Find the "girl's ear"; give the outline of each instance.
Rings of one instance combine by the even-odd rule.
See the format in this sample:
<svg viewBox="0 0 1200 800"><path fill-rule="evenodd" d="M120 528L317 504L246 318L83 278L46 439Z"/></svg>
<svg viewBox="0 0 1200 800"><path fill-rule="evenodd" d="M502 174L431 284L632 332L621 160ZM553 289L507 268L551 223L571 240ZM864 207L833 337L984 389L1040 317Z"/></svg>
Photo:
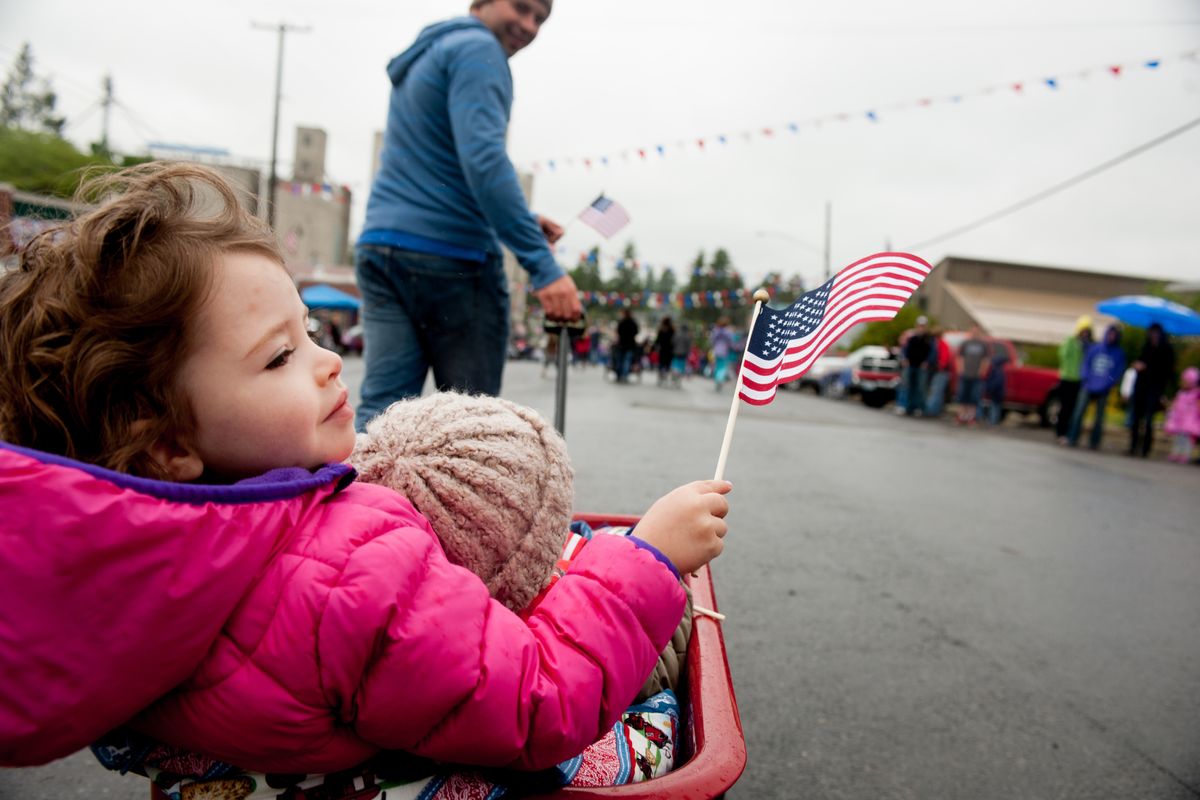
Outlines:
<svg viewBox="0 0 1200 800"><path fill-rule="evenodd" d="M149 452L151 456L168 475L168 479L174 482L187 482L197 479L202 475L204 468L203 462L197 453L185 442L177 440L169 440L161 439L150 447Z"/></svg>
<svg viewBox="0 0 1200 800"><path fill-rule="evenodd" d="M151 457L167 475L169 480L175 482L187 482L200 477L204 468L203 461L187 440L165 434L148 447L147 452ZM152 424L150 420L140 420L131 425L131 433L135 434Z"/></svg>

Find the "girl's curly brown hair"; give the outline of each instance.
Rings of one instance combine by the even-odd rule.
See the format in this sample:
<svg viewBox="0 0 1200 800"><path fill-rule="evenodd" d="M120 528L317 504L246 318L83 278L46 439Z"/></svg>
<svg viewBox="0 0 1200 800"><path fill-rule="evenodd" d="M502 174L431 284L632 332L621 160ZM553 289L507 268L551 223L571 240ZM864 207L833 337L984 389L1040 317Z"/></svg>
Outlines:
<svg viewBox="0 0 1200 800"><path fill-rule="evenodd" d="M230 185L214 171L195 165L159 162L89 179L80 190L79 199L105 198L99 206L63 226L41 233L18 253L18 267L0 276L0 439L130 474L163 479L168 477L150 452L155 443L176 441L191 434L194 422L188 401L176 385L176 372L188 352L192 321L211 290L213 265L224 252L253 251L283 264L276 238L266 225L243 209Z"/></svg>

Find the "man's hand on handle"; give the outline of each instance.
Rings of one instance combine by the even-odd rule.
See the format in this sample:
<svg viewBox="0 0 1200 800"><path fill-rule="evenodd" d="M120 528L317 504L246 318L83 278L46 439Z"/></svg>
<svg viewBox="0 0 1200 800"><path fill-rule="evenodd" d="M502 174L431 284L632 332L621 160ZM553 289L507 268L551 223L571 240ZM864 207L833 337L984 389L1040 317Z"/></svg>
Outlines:
<svg viewBox="0 0 1200 800"><path fill-rule="evenodd" d="M575 283L569 275L565 275L533 293L542 305L547 320L564 321L572 321L579 318L583 312Z"/></svg>

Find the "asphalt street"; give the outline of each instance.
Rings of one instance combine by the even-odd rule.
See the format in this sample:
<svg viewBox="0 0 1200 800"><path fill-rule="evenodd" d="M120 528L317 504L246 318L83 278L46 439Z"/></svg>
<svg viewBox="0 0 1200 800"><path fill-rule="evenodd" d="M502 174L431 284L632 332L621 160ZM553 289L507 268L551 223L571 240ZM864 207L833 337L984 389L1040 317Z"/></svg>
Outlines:
<svg viewBox="0 0 1200 800"><path fill-rule="evenodd" d="M785 391L768 407L742 406L725 474L735 484L726 553L712 565L732 672L749 750L748 768L730 798L1198 798L1200 794L1200 468L1120 456L1118 441L1099 453L1058 448L1048 432L1012 420L1000 429L964 429L942 421L903 418L850 402ZM576 471L577 510L639 514L670 487L713 474L733 392L694 378L679 389L659 388L650 375L641 384L615 385L594 368L570 371L564 428ZM0 771L0 797L145 799L145 782L106 774L83 752L43 768ZM507 369L503 395L554 416L554 374L531 362L512 362ZM350 358L345 377L356 387L362 363Z"/></svg>

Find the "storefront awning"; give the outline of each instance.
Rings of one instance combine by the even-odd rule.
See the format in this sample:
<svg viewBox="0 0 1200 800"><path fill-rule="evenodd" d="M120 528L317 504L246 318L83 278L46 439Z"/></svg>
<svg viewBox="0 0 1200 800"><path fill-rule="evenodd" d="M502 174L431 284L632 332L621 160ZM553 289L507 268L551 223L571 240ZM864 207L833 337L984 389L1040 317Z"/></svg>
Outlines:
<svg viewBox="0 0 1200 800"><path fill-rule="evenodd" d="M944 286L946 292L991 336L1032 344L1057 344L1073 332L1078 318L1085 314L1092 317L1097 333L1114 320L1096 312L1096 304L1104 297L961 283L947 280Z"/></svg>

